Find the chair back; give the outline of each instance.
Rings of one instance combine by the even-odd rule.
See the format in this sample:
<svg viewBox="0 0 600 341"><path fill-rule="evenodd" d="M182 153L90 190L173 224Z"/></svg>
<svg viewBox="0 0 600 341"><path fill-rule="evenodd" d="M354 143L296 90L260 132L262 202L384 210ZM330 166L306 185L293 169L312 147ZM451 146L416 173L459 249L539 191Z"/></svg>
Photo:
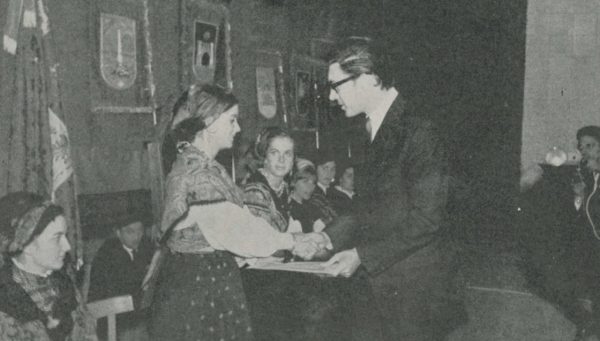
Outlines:
<svg viewBox="0 0 600 341"><path fill-rule="evenodd" d="M133 300L131 295L125 295L88 303L87 307L91 314L97 319L104 317L107 317L108 323L108 341L117 341L116 326L116 315L121 313L130 312L134 310Z"/></svg>

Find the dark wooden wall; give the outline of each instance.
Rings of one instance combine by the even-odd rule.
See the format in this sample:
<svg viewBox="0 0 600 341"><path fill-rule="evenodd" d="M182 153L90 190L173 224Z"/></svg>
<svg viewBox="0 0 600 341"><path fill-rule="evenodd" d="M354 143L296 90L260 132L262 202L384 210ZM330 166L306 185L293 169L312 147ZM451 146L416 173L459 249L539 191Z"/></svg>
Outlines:
<svg viewBox="0 0 600 341"><path fill-rule="evenodd" d="M238 143L251 141L263 126L282 123L279 118L269 122L258 114L255 84L256 49L281 50L286 68L291 53L309 52L311 38L335 38L347 35L376 36L385 39L396 62L390 71L397 73L399 91L420 111L444 127L444 138L451 152L453 180L462 190L457 192L454 210L461 213L460 224L483 226L490 222L510 226L518 182L522 111L525 46L526 0L507 1L491 0L468 1L410 0L328 0L279 1L255 0L228 1L231 15L233 75L234 91L240 101L242 133ZM64 110L72 142L80 192L84 194L103 193L150 188L144 144L154 133L151 116L146 114L95 114L91 112L89 76L96 47L91 45L89 11L93 0L48 1L51 24L59 51ZM150 14L157 101L160 106L181 91L179 81L179 1L150 0ZM323 134L323 143L335 145L341 150L355 141L361 122L341 120L339 124L330 124ZM298 133L300 144L313 143L312 134ZM0 31L6 18L0 11ZM0 0L0 8L4 8L9 0ZM0 147L0 158L7 152Z"/></svg>

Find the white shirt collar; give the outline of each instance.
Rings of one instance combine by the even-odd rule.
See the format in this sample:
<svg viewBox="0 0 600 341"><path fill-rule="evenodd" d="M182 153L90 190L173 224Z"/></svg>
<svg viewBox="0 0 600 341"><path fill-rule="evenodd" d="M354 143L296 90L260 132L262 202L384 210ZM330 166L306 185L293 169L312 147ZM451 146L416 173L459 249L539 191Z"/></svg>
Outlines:
<svg viewBox="0 0 600 341"><path fill-rule="evenodd" d="M125 244L121 243L121 244L123 248L129 255L132 261L133 259L134 261L134 253L133 255L134 250L133 249L126 246Z"/></svg>
<svg viewBox="0 0 600 341"><path fill-rule="evenodd" d="M374 139L386 115L394 101L398 95L398 91L393 87L390 87L385 93L385 95L379 105L375 110L371 112L366 114L370 122L371 127L371 131L370 142L374 141Z"/></svg>
<svg viewBox="0 0 600 341"><path fill-rule="evenodd" d="M355 193L352 191L348 191L342 188L341 186L337 185L334 187L339 191L345 194L351 199L352 199Z"/></svg>
<svg viewBox="0 0 600 341"><path fill-rule="evenodd" d="M317 182L317 185L322 189L325 194L327 193L328 187L328 186L326 187L321 184L322 183Z"/></svg>

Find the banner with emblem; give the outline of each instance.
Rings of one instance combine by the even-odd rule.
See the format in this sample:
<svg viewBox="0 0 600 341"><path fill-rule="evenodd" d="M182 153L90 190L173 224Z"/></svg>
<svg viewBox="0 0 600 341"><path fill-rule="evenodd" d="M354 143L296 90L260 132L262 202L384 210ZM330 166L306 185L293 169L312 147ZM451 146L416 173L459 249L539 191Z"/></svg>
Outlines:
<svg viewBox="0 0 600 341"><path fill-rule="evenodd" d="M226 6L213 1L203 0L181 0L182 4L180 13L181 23L181 63L182 67L181 82L181 87L186 88L191 84L217 84L232 90L231 65L229 10Z"/></svg>

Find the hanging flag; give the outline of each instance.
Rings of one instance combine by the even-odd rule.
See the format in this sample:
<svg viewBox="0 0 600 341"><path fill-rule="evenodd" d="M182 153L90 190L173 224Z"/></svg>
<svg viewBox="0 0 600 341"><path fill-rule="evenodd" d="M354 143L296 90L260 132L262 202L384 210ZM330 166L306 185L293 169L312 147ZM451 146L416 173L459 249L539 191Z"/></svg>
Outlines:
<svg viewBox="0 0 600 341"><path fill-rule="evenodd" d="M52 189L52 199L54 200L56 191L73 173L73 166L70 151L70 141L66 127L61 119L50 108L48 109L49 115L51 144L52 156L52 174L53 178Z"/></svg>
<svg viewBox="0 0 600 341"><path fill-rule="evenodd" d="M276 93L275 74L273 68L257 66L256 69L256 84L258 105L259 111L265 118L270 119L276 115L277 109Z"/></svg>

